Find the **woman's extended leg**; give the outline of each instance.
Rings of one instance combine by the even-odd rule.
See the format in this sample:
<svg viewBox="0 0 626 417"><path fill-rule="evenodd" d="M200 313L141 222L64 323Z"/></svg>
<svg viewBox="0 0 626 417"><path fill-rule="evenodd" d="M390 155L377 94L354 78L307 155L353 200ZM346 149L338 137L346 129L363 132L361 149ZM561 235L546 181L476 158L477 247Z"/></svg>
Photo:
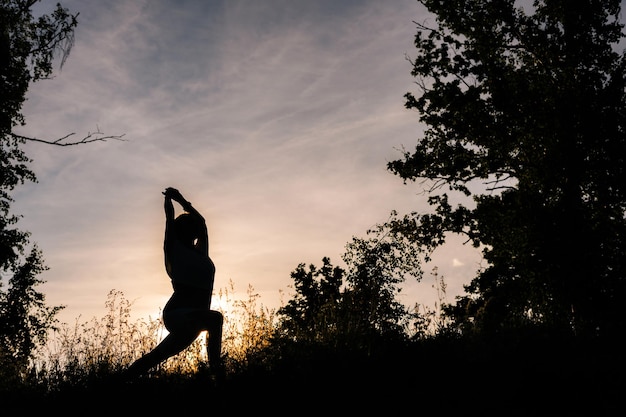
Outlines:
<svg viewBox="0 0 626 417"><path fill-rule="evenodd" d="M200 331L189 331L183 332L171 333L162 340L154 349L137 360L124 372L124 376L128 379L137 377L145 373L150 369L172 356L177 354L189 346L198 336Z"/></svg>

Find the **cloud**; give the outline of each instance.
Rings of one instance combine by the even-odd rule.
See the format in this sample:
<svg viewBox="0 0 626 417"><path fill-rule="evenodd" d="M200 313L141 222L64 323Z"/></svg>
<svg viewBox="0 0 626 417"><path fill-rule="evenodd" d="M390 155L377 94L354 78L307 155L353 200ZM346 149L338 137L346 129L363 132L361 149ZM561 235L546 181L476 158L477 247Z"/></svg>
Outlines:
<svg viewBox="0 0 626 417"><path fill-rule="evenodd" d="M140 312L153 311L170 290L162 259L163 214L161 189L173 184L206 214L210 229L211 249L218 270L216 289L233 280L238 291L245 292L249 284L261 291L266 305L277 305L279 292L291 284L289 273L301 262L319 264L325 255L337 262L351 237L386 219L392 208L402 212L428 209L415 185L405 185L385 169L387 161L400 157L396 149L404 144L410 149L421 130L417 115L404 110L403 94L414 86L404 54L411 49L419 9L413 0L353 2L134 1L88 2L69 0L63 6L80 12L75 48L65 66L53 80L42 81L29 89L24 134L56 138L73 131L79 136L98 127L107 134L125 134L126 142L109 142L69 148L26 145L40 182L16 189L15 212L25 215L19 226L32 232L32 240L39 243L50 268L45 274L48 303L69 305L62 317L66 320L102 312L106 295L112 289L124 291L129 299L137 299Z"/></svg>

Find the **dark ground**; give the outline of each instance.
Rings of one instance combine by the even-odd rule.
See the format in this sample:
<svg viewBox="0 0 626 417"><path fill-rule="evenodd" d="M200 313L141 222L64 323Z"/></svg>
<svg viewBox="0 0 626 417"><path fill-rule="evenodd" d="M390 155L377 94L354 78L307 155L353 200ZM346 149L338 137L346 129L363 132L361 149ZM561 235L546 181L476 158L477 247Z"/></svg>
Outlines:
<svg viewBox="0 0 626 417"><path fill-rule="evenodd" d="M248 369L244 374L230 375L218 382L209 373L202 373L190 378L145 379L123 383L112 380L100 380L86 386L69 388L53 394L41 395L30 392L18 392L4 399L0 415L5 417L53 413L61 415L155 415L195 413L241 415L261 413L273 415L330 414L434 415L445 416L625 416L626 361L618 344L592 345L552 344L478 347L458 346L434 343L374 359L334 355L303 362L286 362L282 368L269 371Z"/></svg>

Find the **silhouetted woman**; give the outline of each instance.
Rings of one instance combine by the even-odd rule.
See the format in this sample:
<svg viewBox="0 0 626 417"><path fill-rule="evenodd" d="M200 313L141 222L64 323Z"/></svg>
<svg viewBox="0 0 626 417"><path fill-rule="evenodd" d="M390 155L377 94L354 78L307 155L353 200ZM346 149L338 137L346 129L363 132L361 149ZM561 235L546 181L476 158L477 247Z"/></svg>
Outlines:
<svg viewBox="0 0 626 417"><path fill-rule="evenodd" d="M221 366L220 360L223 318L221 313L210 309L215 273L215 267L209 255L209 245L207 227L203 217L182 195L177 189L169 187L163 192L165 199L164 205L166 221L165 226L164 253L166 270L171 280L174 292L163 309L163 322L169 333L154 349L134 362L124 373L127 378L138 376L170 357L175 355L191 345L202 331L207 331L207 355L211 369ZM172 201L179 203L185 212L176 217Z"/></svg>

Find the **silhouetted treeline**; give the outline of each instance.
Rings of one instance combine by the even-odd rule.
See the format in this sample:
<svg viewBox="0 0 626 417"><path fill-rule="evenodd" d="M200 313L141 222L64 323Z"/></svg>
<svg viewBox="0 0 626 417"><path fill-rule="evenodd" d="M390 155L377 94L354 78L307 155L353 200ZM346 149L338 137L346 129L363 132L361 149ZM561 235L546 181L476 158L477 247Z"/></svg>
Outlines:
<svg viewBox="0 0 626 417"><path fill-rule="evenodd" d="M3 292L0 358L5 377L0 394L8 416L26 409L84 415L86 403L106 412L117 412L121 399L131 411L157 412L171 406L176 411L270 412L277 415L305 412L382 412L388 414L431 412L446 415L615 415L622 410L624 362L619 341L626 327L626 187L626 56L618 48L623 39L620 1L539 0L532 5L513 1L420 1L435 18L416 23L415 51L409 54L418 91L406 94L406 108L416 110L425 129L414 148L387 167L403 180L424 183L431 212L392 215L389 220L348 243L342 269L323 257L321 266L299 264L293 273L295 296L276 312L244 307L243 324L225 333L226 378L219 380L189 351L142 379L121 385L115 376L132 356L141 353L124 347L125 357L105 343L94 345L69 338L62 356L33 368L34 347L43 344L54 315L37 292L27 291L14 302L37 301L32 306L42 320L28 328L32 310L9 303L8 292ZM405 279L421 279L423 262L452 234L460 234L483 252L484 265L466 287L466 293L435 312L407 308L395 299ZM33 174L21 163L20 141L3 129L1 150L9 163L2 168L2 265L32 289L41 264L36 252L21 265L15 248L23 248L27 234L8 228L17 220L9 215L10 189ZM132 326L124 328L130 344L148 350L154 340L139 337ZM86 333L107 342L117 329L99 328ZM6 28L10 10L5 7L1 17ZM20 100L10 118L19 121Z"/></svg>

